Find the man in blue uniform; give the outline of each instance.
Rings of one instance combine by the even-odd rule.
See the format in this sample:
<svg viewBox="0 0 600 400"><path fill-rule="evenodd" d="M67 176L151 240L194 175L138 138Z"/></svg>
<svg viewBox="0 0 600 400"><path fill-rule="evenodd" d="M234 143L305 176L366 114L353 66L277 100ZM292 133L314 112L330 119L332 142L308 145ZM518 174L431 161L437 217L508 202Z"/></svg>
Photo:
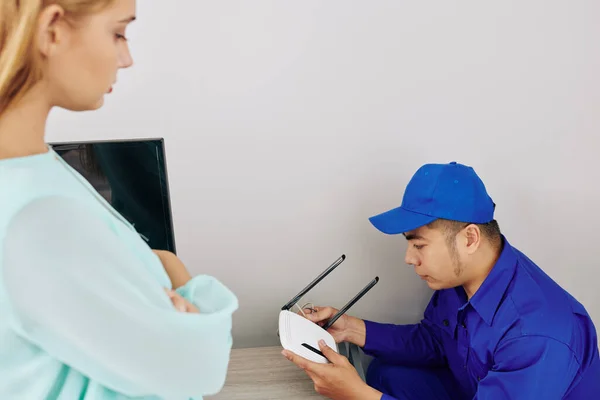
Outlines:
<svg viewBox="0 0 600 400"><path fill-rule="evenodd" d="M403 234L408 242L406 261L434 292L420 324L398 325L378 323L344 315L329 330L338 342L345 341L355 343L374 358L367 373L367 382L362 382L347 359L321 344L321 350L332 364L317 364L284 350L284 355L306 371L313 380L317 391L331 399L358 400L429 399L600 399L600 364L596 329L584 307L521 252L512 246L502 234L494 217L495 206L483 183L471 167L452 162L448 164L426 164L418 170L407 186L401 206L371 218L371 223L384 234ZM306 316L314 322L327 321L337 310L330 307L317 307L316 312Z"/></svg>

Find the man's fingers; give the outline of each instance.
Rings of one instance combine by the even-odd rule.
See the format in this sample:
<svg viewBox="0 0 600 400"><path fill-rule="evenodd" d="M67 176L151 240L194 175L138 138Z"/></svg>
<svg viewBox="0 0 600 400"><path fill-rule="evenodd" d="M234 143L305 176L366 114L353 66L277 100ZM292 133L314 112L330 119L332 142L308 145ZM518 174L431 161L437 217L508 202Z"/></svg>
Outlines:
<svg viewBox="0 0 600 400"><path fill-rule="evenodd" d="M331 348L322 340L320 340L319 343L320 350L327 359L334 364L341 364L347 362L347 360L348 359L336 352Z"/></svg>
<svg viewBox="0 0 600 400"><path fill-rule="evenodd" d="M283 350L282 353L287 359L295 364L299 367L303 369L307 366L308 366L308 360L304 359L303 357L299 356L292 352L287 350Z"/></svg>
<svg viewBox="0 0 600 400"><path fill-rule="evenodd" d="M286 358L295 364L299 367L303 369L308 373L315 374L318 364L311 361L305 358L287 350L283 350L282 353Z"/></svg>
<svg viewBox="0 0 600 400"><path fill-rule="evenodd" d="M335 316L335 310L330 307L325 307L321 308L319 307L315 307L316 310L317 308L317 312L315 312L307 314L308 319L314 322L319 322L324 321L330 319L334 314Z"/></svg>
<svg viewBox="0 0 600 400"><path fill-rule="evenodd" d="M306 370L303 371L309 376L309 377L313 382L313 383L317 384L317 382L320 382L321 378L321 377L314 373L310 371Z"/></svg>
<svg viewBox="0 0 600 400"><path fill-rule="evenodd" d="M293 362L304 371L307 375L316 385L321 379L319 375L311 370L312 369L306 366L310 364L310 361L309 361L300 356L290 353L290 355L287 355L288 352L284 350L282 353L289 360Z"/></svg>

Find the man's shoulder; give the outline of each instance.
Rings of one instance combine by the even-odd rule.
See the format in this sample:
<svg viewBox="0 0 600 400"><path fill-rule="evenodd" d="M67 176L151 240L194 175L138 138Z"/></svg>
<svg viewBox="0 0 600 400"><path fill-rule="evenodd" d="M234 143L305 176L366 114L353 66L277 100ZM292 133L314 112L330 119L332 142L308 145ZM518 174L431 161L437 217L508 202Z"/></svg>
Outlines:
<svg viewBox="0 0 600 400"><path fill-rule="evenodd" d="M506 336L511 337L526 335L533 335L546 336L565 343L571 343L583 334L595 334L595 329L585 307L546 273L534 262L519 250L514 249L517 256L517 267L492 324L500 329L506 329Z"/></svg>
<svg viewBox="0 0 600 400"><path fill-rule="evenodd" d="M557 318L571 318L574 312L582 312L588 315L580 302L564 288L544 271L533 261L523 253L515 249L517 256L517 264L514 276L507 289L506 296L510 300L519 316L524 317L540 317L540 313L546 312L550 313Z"/></svg>

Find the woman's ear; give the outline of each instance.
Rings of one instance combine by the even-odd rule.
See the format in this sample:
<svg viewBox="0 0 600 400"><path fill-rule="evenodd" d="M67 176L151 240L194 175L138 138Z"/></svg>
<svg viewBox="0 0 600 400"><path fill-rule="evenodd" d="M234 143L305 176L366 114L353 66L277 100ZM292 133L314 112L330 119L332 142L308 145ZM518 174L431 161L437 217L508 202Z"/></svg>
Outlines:
<svg viewBox="0 0 600 400"><path fill-rule="evenodd" d="M54 4L46 7L42 10L39 16L35 36L38 51L39 51L44 58L48 58L57 51L59 45L63 42L67 32L67 27L64 9L58 5Z"/></svg>

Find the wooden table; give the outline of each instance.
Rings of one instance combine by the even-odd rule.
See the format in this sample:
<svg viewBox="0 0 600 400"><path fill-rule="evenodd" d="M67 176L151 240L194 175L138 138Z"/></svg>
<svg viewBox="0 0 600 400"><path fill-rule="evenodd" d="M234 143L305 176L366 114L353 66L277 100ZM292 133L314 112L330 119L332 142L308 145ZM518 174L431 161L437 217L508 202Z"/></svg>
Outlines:
<svg viewBox="0 0 600 400"><path fill-rule="evenodd" d="M212 400L284 400L326 399L315 392L312 380L300 369L281 355L282 348L278 346L273 347L266 347L242 349L233 349L231 355L227 378L223 389L218 395L205 398Z"/></svg>

